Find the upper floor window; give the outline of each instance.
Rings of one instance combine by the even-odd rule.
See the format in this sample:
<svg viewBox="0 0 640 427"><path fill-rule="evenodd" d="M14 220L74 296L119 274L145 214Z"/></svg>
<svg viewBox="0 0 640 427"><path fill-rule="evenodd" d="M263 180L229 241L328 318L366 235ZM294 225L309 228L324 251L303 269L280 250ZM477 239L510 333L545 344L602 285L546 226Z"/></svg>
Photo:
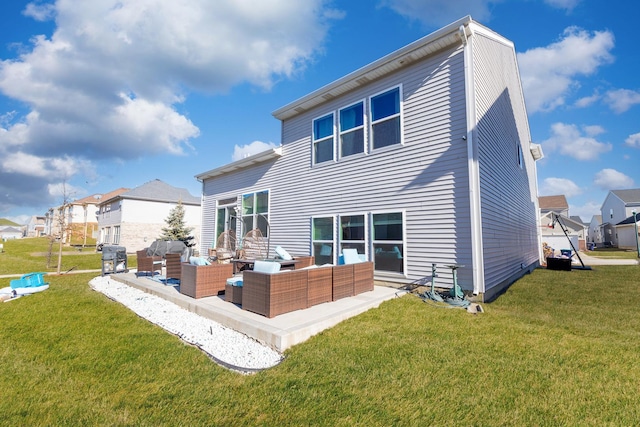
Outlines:
<svg viewBox="0 0 640 427"><path fill-rule="evenodd" d="M364 102L358 103L339 110L340 153L341 157L364 152Z"/></svg>
<svg viewBox="0 0 640 427"><path fill-rule="evenodd" d="M334 156L334 114L330 113L313 121L313 160L314 164L320 163L333 160Z"/></svg>
<svg viewBox="0 0 640 427"><path fill-rule="evenodd" d="M372 148L375 149L387 146L401 143L400 97L400 86L390 90L374 96L370 98L372 144Z"/></svg>
<svg viewBox="0 0 640 427"><path fill-rule="evenodd" d="M523 166L524 168L524 162L522 149L520 144L519 143L515 143L517 144L517 148L518 164L522 170Z"/></svg>
<svg viewBox="0 0 640 427"><path fill-rule="evenodd" d="M264 237L268 237L269 229L268 215L269 215L269 190L265 190L260 192L244 194L242 197L242 221L245 234L254 229L259 229L262 233Z"/></svg>

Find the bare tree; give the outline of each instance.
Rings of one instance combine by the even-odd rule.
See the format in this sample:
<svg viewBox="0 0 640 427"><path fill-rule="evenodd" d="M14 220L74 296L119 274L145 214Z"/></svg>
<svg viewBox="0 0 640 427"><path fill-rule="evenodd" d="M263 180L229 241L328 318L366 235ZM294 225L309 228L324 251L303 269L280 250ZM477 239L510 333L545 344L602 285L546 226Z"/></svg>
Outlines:
<svg viewBox="0 0 640 427"><path fill-rule="evenodd" d="M50 267L50 263L54 241L58 240L58 251L57 274L61 274L62 258L62 252L65 236L71 232L70 227L70 222L68 218L71 199L67 189L66 181L62 181L62 205L53 210L54 217L52 222L56 225L55 229L51 230L48 259L47 266Z"/></svg>

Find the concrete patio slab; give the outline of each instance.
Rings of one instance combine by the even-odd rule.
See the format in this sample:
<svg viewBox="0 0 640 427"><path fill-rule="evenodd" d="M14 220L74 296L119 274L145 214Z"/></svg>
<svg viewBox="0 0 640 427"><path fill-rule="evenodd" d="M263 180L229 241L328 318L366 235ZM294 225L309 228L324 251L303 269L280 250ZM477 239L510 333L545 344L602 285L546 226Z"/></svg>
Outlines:
<svg viewBox="0 0 640 427"><path fill-rule="evenodd" d="M225 301L224 295L195 299L180 293L176 287L164 285L147 277L136 277L135 273L119 273L109 276L110 278L172 302L181 307L251 337L276 350L281 352L347 319L379 306L382 302L391 299L404 292L392 287L374 286L374 290L351 297L332 302L320 304L306 309L283 314L270 319L254 313L242 310L240 306Z"/></svg>

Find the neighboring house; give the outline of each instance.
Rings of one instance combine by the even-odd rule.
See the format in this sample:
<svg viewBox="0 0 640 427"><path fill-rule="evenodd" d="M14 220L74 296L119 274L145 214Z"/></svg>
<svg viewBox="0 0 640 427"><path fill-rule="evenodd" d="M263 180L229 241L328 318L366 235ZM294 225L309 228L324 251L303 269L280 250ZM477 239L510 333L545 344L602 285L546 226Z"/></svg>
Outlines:
<svg viewBox="0 0 640 427"><path fill-rule="evenodd" d="M30 219L27 225L26 233L26 237L39 237L45 235L45 228L46 216L37 216L33 215Z"/></svg>
<svg viewBox="0 0 640 427"><path fill-rule="evenodd" d="M201 203L200 197L193 196L186 189L174 187L158 179L108 198L104 197L100 202L99 207L98 221L100 232L98 243L124 246L129 253L146 248L162 234L162 229L166 227L166 220L171 210L181 202L185 210L185 226L194 228L192 234L197 240L200 233L200 223L202 215L200 207Z"/></svg>
<svg viewBox="0 0 640 427"><path fill-rule="evenodd" d="M67 214L68 220L66 238L65 242L74 245L95 245L98 227L97 216L98 205L103 195L101 194L94 194L78 200L72 201L67 207Z"/></svg>
<svg viewBox="0 0 640 427"><path fill-rule="evenodd" d="M554 195L550 196L541 196L538 198L541 216L550 212L554 212L565 217L569 217L569 207L565 195Z"/></svg>
<svg viewBox="0 0 640 427"><path fill-rule="evenodd" d="M640 231L640 210L639 208L636 214L631 216L617 224L616 227L618 239L618 248L623 249L630 249L637 250L640 234L639 229Z"/></svg>
<svg viewBox="0 0 640 427"><path fill-rule="evenodd" d="M593 243L597 246L601 246L603 241L602 238L602 227L601 229L602 221L602 215L593 215L590 224L589 222L588 237L587 236L588 242Z"/></svg>
<svg viewBox="0 0 640 427"><path fill-rule="evenodd" d="M98 225L97 218L99 201L105 196L109 197L119 190L105 195L95 194L76 200L71 201L64 205L49 209L44 218L44 233L50 235L58 237L62 235L64 244L83 246L88 245L95 245L98 232ZM61 227L63 227L63 232L61 233ZM127 189L120 189L124 191Z"/></svg>
<svg viewBox="0 0 640 427"><path fill-rule="evenodd" d="M611 190L606 197L601 208L602 223L601 227L602 233L603 244L607 246L618 246L618 231L616 225L631 216L633 211L640 212L640 189L628 189L624 190Z"/></svg>
<svg viewBox="0 0 640 427"><path fill-rule="evenodd" d="M343 248L356 248L363 258L375 262L375 280L399 284L423 282L431 277L431 263L438 264L437 286L452 286L452 274L447 265L459 265L458 282L464 290L490 300L521 276L540 265L539 222L535 160L542 157L541 146L531 143L526 112L513 42L466 17L360 69L272 113L282 121L282 146L197 175L203 186L202 248L215 244L217 236L231 226L240 235L255 227L268 234L271 250L278 244L295 255L314 254L317 264L336 263Z"/></svg>
<svg viewBox="0 0 640 427"><path fill-rule="evenodd" d="M581 221L580 217L567 217L553 212L549 212L541 216L541 239L555 250L557 256L560 254L560 250L565 249L572 249L572 245L577 250L582 251L586 250L586 244L587 226ZM562 224L566 228L567 234L563 233ZM558 215L559 219L554 216Z"/></svg>
<svg viewBox="0 0 640 427"><path fill-rule="evenodd" d="M23 231L20 229L16 227L10 226L2 226L4 227L0 227L0 240L4 240L2 241L8 240L19 239L23 237Z"/></svg>

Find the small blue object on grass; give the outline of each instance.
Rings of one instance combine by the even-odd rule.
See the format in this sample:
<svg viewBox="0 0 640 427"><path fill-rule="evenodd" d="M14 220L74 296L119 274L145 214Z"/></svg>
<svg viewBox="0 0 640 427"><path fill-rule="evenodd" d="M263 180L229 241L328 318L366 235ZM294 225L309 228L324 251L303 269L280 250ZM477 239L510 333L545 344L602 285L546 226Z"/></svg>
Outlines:
<svg viewBox="0 0 640 427"><path fill-rule="evenodd" d="M10 285L11 289L22 288L34 287L38 287L43 286L47 284L44 280L44 275L47 273L39 272L34 272L23 275L20 279L15 279L10 281Z"/></svg>

